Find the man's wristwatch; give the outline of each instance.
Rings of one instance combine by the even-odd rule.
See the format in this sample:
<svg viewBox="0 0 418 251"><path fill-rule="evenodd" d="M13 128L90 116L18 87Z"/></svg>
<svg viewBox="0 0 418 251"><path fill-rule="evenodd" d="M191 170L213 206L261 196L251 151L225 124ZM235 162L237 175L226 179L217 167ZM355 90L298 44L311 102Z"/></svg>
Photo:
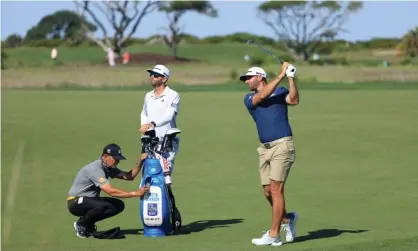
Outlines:
<svg viewBox="0 0 418 251"><path fill-rule="evenodd" d="M155 127L156 127L156 123L153 121L149 122Z"/></svg>

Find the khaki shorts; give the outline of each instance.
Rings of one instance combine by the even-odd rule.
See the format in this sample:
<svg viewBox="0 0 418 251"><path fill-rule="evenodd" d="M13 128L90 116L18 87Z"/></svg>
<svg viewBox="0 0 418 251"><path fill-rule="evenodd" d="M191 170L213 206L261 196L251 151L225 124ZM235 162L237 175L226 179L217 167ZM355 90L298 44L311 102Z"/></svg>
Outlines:
<svg viewBox="0 0 418 251"><path fill-rule="evenodd" d="M289 174L291 167L295 160L295 149L293 139L292 137L285 137L269 143L271 145L260 144L262 145L256 149L259 154L259 167L261 183L263 185L269 185L271 180L279 181L285 183Z"/></svg>

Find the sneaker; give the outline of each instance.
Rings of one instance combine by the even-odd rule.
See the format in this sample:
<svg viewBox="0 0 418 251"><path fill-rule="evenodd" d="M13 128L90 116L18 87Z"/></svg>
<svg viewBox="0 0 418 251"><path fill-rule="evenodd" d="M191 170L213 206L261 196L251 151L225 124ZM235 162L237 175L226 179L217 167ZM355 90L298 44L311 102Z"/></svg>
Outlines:
<svg viewBox="0 0 418 251"><path fill-rule="evenodd" d="M283 222L281 227L286 233L286 242L293 242L295 237L296 237L296 223L298 219L299 216L298 215L296 212L292 212L288 214L289 216L289 223L285 224Z"/></svg>
<svg viewBox="0 0 418 251"><path fill-rule="evenodd" d="M252 239L252 243L257 246L265 246L269 245L274 246L280 246L284 244L282 242L279 234L278 236L277 234L276 238L273 238L269 236L269 231L265 232L261 238L254 238Z"/></svg>
<svg viewBox="0 0 418 251"><path fill-rule="evenodd" d="M77 222L73 222L75 223L73 224L77 237L81 238L85 238L89 237L89 233L86 228L86 227L83 226L78 224Z"/></svg>
<svg viewBox="0 0 418 251"><path fill-rule="evenodd" d="M87 226L86 228L89 233L93 233L97 231L97 227L94 223L93 225Z"/></svg>

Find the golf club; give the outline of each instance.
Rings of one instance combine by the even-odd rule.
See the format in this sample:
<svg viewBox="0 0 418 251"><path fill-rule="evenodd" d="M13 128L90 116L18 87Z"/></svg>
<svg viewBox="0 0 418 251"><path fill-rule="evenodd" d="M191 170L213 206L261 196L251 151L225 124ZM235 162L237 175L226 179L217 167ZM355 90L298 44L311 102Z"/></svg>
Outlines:
<svg viewBox="0 0 418 251"><path fill-rule="evenodd" d="M252 40L248 40L246 43L247 45L251 43L257 46L262 50L274 58L282 64L283 64L283 61L274 55L269 51L263 47L259 44L255 42Z"/></svg>

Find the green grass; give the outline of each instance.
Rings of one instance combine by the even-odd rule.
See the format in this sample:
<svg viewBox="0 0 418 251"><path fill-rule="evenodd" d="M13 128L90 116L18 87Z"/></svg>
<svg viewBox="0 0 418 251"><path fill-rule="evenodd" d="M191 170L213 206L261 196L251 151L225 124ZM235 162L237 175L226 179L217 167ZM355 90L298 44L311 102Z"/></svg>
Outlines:
<svg viewBox="0 0 418 251"><path fill-rule="evenodd" d="M208 63L221 63L242 62L244 55L248 54L252 56L261 56L272 62L274 59L268 57L255 46L243 44L224 44L184 44L179 46L178 51L178 56L187 58L194 59ZM75 47L61 46L56 48L58 49L58 60L63 64L90 64L105 63L105 57L107 54L98 46L85 46ZM49 66L53 65L50 59L50 54L51 48L37 47L20 47L18 48L6 48L5 51L15 65L18 61L22 65L30 67ZM144 53L142 52L170 55L170 51L166 45L133 45L128 48L129 53ZM266 46L266 48L279 55L284 53Z"/></svg>
<svg viewBox="0 0 418 251"><path fill-rule="evenodd" d="M126 240L77 239L72 228L73 216L67 211L65 197L73 179L80 167L97 158L103 146L111 141L119 143L128 159L120 167L126 170L134 166L140 150L140 136L137 132L144 91L38 91L2 90L2 180L2 222L12 219L10 239L5 239L3 226L2 249L43 251L54 250L196 250L256 250L249 241L270 227L271 213L259 183L256 151L257 137L254 123L242 104L244 92L180 92L182 98L178 126L182 129L181 146L173 177L176 196L186 227L191 234L156 239L146 238L136 233L142 226L139 217L139 199L125 199L126 209L122 214L99 223L100 230L118 225L129 233ZM285 250L344 251L364 250L371 251L414 250L418 245L417 213L418 209L416 188L418 173L415 162L418 149L416 142L418 135L418 93L416 89L381 90L369 89L327 91L302 89L301 105L290 108L290 119L295 135L297 155L286 189L287 206L290 211L297 210L301 216L298 226L298 242L279 248ZM8 209L9 189L13 166L18 167L17 149L24 145L23 156L13 209ZM128 182L113 180L112 185L128 190L136 189L140 181Z"/></svg>

